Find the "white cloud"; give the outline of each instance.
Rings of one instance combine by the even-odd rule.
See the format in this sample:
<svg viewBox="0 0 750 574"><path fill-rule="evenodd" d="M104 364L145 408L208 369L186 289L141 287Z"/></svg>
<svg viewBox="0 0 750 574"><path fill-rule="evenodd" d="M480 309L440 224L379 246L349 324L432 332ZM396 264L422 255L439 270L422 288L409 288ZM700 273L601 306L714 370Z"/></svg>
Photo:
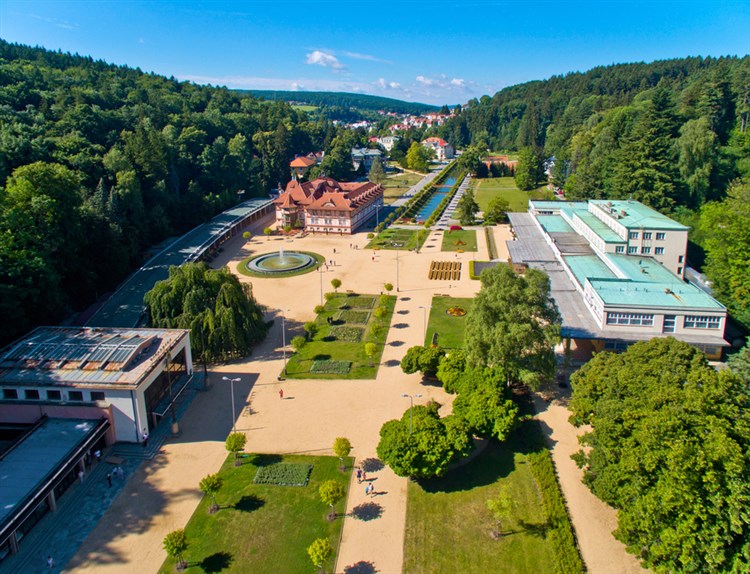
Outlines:
<svg viewBox="0 0 750 574"><path fill-rule="evenodd" d="M460 78L455 78L451 79L450 84L457 87L462 88L465 86L465 80Z"/></svg>
<svg viewBox="0 0 750 574"><path fill-rule="evenodd" d="M416 81L423 85L428 86L432 86L435 82L433 79L425 77L426 76L420 75L416 77Z"/></svg>
<svg viewBox="0 0 750 574"><path fill-rule="evenodd" d="M377 62L381 63L392 64L393 62L383 59L377 57L373 55L359 53L355 52L343 51L342 54L349 58Z"/></svg>
<svg viewBox="0 0 750 574"><path fill-rule="evenodd" d="M305 86L303 84L296 82L292 82L290 85L290 89L293 91L303 91L305 90Z"/></svg>
<svg viewBox="0 0 750 574"><path fill-rule="evenodd" d="M385 90L388 89L392 89L397 90L401 89L401 84L397 82L393 81L387 81L381 77L373 83L375 86Z"/></svg>
<svg viewBox="0 0 750 574"><path fill-rule="evenodd" d="M333 54L318 50L314 50L306 55L306 64L311 65L318 65L324 67L329 67L335 70L340 70L346 68Z"/></svg>

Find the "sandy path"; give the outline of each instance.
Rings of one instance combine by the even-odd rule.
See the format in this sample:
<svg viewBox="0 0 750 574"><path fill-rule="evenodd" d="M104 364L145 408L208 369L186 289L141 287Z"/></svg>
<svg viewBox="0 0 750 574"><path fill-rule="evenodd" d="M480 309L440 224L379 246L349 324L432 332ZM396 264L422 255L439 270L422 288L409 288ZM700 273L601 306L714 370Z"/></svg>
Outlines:
<svg viewBox="0 0 750 574"><path fill-rule="evenodd" d="M548 404L537 395L534 403L538 414L537 418L541 421L551 443L551 452L558 474L562 490L566 499L570 517L575 530L584 561L592 574L634 574L646 572L634 556L626 552L626 547L611 534L617 528L617 511L598 499L582 481L582 472L570 457L581 448L576 437L583 433L568 422L570 411L564 406L565 401L564 397Z"/></svg>

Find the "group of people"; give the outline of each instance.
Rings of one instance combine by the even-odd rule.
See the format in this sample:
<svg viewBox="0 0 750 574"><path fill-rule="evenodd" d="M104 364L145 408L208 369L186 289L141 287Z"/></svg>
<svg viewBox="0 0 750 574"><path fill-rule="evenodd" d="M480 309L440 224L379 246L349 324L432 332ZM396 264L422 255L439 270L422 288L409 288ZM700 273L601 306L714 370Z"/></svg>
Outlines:
<svg viewBox="0 0 750 574"><path fill-rule="evenodd" d="M356 476L358 481L358 483L367 482L365 490L365 494L368 496L374 496L375 494L374 486L372 480L368 481L366 472L364 471L362 467L358 467L356 472Z"/></svg>

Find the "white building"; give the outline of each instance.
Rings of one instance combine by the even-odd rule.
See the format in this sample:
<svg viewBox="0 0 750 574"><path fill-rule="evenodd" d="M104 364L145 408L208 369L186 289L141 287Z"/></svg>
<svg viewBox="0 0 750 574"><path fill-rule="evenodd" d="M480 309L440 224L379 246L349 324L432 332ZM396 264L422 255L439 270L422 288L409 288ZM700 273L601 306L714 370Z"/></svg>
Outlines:
<svg viewBox="0 0 750 574"><path fill-rule="evenodd" d="M32 422L45 414L54 418L109 419L112 430L110 441L139 442L143 429L152 429L167 412L173 401L190 381L193 371L189 334L187 330L69 327L39 327L24 338L0 351L0 421Z"/></svg>
<svg viewBox="0 0 750 574"><path fill-rule="evenodd" d="M455 151L452 145L443 139L435 137L426 138L422 143L423 146L433 150L437 159L441 161L454 158Z"/></svg>
<svg viewBox="0 0 750 574"><path fill-rule="evenodd" d="M563 334L569 338L592 343L594 350L623 348L635 341L670 335L697 346L710 358L721 358L722 348L728 345L723 338L727 315L726 308L699 288L683 280L688 228L636 201L591 200L587 202L530 201L528 214L509 214L517 240L508 242L512 264L544 270L550 277L553 295L563 316Z"/></svg>

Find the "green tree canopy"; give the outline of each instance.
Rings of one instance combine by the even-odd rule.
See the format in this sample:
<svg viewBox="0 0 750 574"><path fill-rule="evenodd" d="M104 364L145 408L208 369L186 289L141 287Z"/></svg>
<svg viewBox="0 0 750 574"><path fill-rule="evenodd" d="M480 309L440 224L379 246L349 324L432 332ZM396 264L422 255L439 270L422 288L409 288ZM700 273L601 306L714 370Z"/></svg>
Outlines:
<svg viewBox="0 0 750 574"><path fill-rule="evenodd" d="M318 538L306 549L313 565L319 568L322 568L326 562L330 559L334 551L328 539Z"/></svg>
<svg viewBox="0 0 750 574"><path fill-rule="evenodd" d="M705 237L704 247L707 253L705 272L711 281L714 292L727 306L734 317L750 328L750 250L750 183L735 182L729 189L727 198L723 201L706 204L701 211L700 228Z"/></svg>
<svg viewBox="0 0 750 574"><path fill-rule="evenodd" d="M226 437L225 444L226 450L235 455L235 465L239 466L239 454L245 447L247 439L246 435L242 432L233 432Z"/></svg>
<svg viewBox="0 0 750 574"><path fill-rule="evenodd" d="M750 515L747 511L750 489L750 407L747 384L729 370L717 371L709 366L702 352L669 336L635 344L622 354L600 353L572 376L573 396L570 405L575 422L592 424L593 430L584 437L588 452L575 457L585 468L584 480L598 497L619 510L616 536L654 572L741 572L746 570L750 553Z"/></svg>
<svg viewBox="0 0 750 574"><path fill-rule="evenodd" d="M510 392L500 373L491 369L472 368L464 372L459 383L460 392L453 404L453 413L464 419L472 432L480 436L491 436L504 441L512 430L517 426L519 407L510 399Z"/></svg>
<svg viewBox="0 0 750 574"><path fill-rule="evenodd" d="M476 215L480 208L479 207L475 200L473 192L471 190L467 190L458 201L456 207L456 214L458 217L461 225L474 225Z"/></svg>
<svg viewBox="0 0 750 574"><path fill-rule="evenodd" d="M523 191L529 191L535 189L538 185L541 179L543 173L540 159L535 151L531 147L527 147L520 150L518 157L518 162L516 166L515 181L518 188Z"/></svg>
<svg viewBox="0 0 750 574"><path fill-rule="evenodd" d="M508 219L507 212L510 212L510 205L508 201L501 197L494 197L489 203L487 211L484 214L484 222L492 224L506 223Z"/></svg>
<svg viewBox="0 0 750 574"><path fill-rule="evenodd" d="M472 449L469 430L464 420L454 415L441 418L438 413L439 406L436 402L425 405L418 405L406 411L400 420L392 420L384 424L380 432L381 437L377 449L378 457L392 469L399 476L419 478L430 478L445 475L449 465L468 453Z"/></svg>
<svg viewBox="0 0 750 574"><path fill-rule="evenodd" d="M415 141L410 146L406 154L406 162L408 168L419 172L426 173L429 169L430 150Z"/></svg>
<svg viewBox="0 0 750 574"><path fill-rule="evenodd" d="M555 371L554 346L560 339L560 315L550 293L549 279L545 273L532 269L527 270L524 276L516 275L509 267L502 265L485 270L481 276L482 286L467 315L464 347L468 365L486 366L501 370L508 381L520 381L536 389L543 381L551 379Z"/></svg>
<svg viewBox="0 0 750 574"><path fill-rule="evenodd" d="M319 494L322 502L332 507L340 500L344 497L346 491L342 484L332 479L322 483L319 488Z"/></svg>
<svg viewBox="0 0 750 574"><path fill-rule="evenodd" d="M381 161L377 160L373 162L368 175L368 179L372 182L380 184L386 180L386 175Z"/></svg>
<svg viewBox="0 0 750 574"><path fill-rule="evenodd" d="M211 501L209 512L213 512L218 508L215 501L215 496L221 489L223 485L223 478L217 473L215 474L209 474L202 479L199 484L199 488L204 494L209 496Z"/></svg>
<svg viewBox="0 0 750 574"><path fill-rule="evenodd" d="M335 455L339 457L342 462L344 457L346 457L350 454L352 447L351 443L349 439L345 437L338 437L334 440L333 447L333 451Z"/></svg>
<svg viewBox="0 0 750 574"><path fill-rule="evenodd" d="M163 547L169 557L176 559L178 569L184 568L185 564L183 556L188 547L188 542L184 529L177 529L167 534L163 540Z"/></svg>
<svg viewBox="0 0 750 574"><path fill-rule="evenodd" d="M459 393L458 383L466 368L466 357L464 351L459 349L455 349L447 353L440 361L436 374L437 378L442 383L445 390L450 393Z"/></svg>
<svg viewBox="0 0 750 574"><path fill-rule="evenodd" d="M439 347L433 347L415 346L408 349L401 361L401 367L404 373L411 374L419 371L425 375L432 375L437 371L441 359L445 353L445 350Z"/></svg>
<svg viewBox="0 0 750 574"><path fill-rule="evenodd" d="M241 282L232 273L225 269L213 270L203 263L194 263L170 268L168 280L157 282L152 290L145 295L144 301L154 327L191 329L191 346L194 356L209 361L224 360L249 354L254 343L263 339L267 330L260 308L252 295L250 285Z"/></svg>

